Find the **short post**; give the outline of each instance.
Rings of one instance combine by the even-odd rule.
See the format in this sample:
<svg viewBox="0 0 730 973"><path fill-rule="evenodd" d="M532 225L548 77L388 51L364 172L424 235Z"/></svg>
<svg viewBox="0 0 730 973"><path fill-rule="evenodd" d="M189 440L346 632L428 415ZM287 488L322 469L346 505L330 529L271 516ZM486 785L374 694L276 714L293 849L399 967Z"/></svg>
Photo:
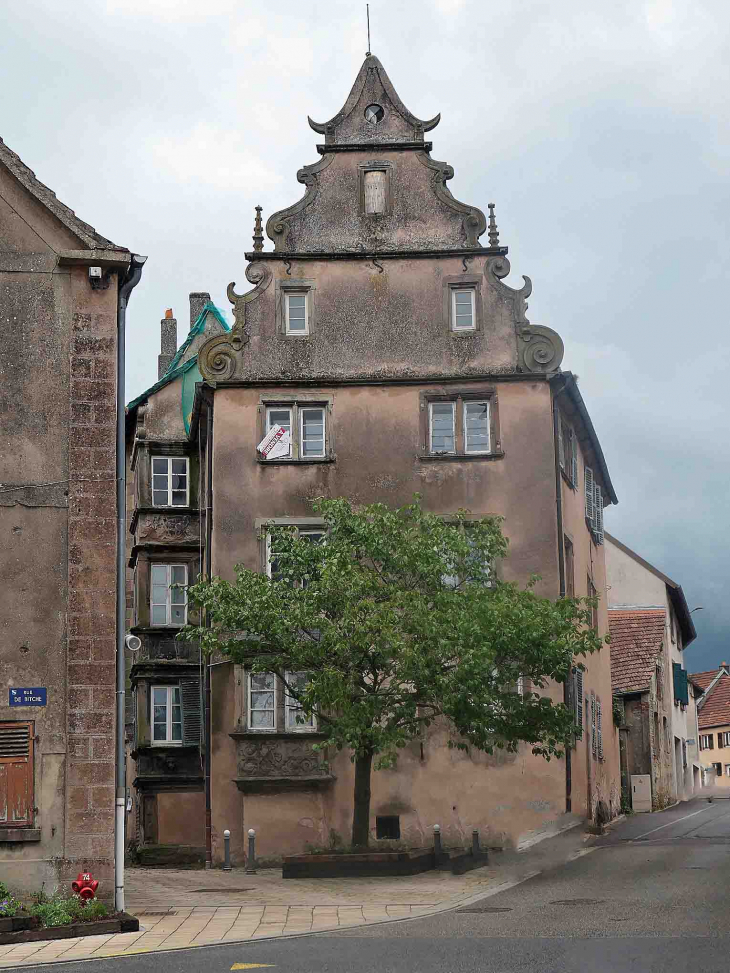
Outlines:
<svg viewBox="0 0 730 973"><path fill-rule="evenodd" d="M478 857L480 853L479 834L478 828L472 831L472 853L474 857Z"/></svg>
<svg viewBox="0 0 730 973"><path fill-rule="evenodd" d="M224 839L224 863L221 870L229 871L233 870L232 869L230 855L230 831L225 829L223 833Z"/></svg>
<svg viewBox="0 0 730 973"><path fill-rule="evenodd" d="M441 832L439 824L435 824L433 827L434 847L434 854L436 863L438 863L442 855Z"/></svg>
<svg viewBox="0 0 730 973"><path fill-rule="evenodd" d="M245 874L255 874L257 870L256 866L255 849L255 839L256 833L254 829L249 829L248 834L249 843L248 848L248 858L245 870Z"/></svg>

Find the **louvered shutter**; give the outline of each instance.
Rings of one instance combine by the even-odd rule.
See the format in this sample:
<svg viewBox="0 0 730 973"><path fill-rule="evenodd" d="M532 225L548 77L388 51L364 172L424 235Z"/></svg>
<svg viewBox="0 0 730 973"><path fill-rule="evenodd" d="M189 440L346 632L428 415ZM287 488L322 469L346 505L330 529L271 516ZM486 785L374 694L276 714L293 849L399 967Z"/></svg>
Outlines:
<svg viewBox="0 0 730 973"><path fill-rule="evenodd" d="M600 699L596 699L596 704L597 739L597 751L599 759L603 759L602 732L602 711Z"/></svg>
<svg viewBox="0 0 730 973"><path fill-rule="evenodd" d="M558 418L558 441L559 463L561 469L565 470L564 457L563 426L562 419Z"/></svg>
<svg viewBox="0 0 730 973"><path fill-rule="evenodd" d="M596 541L597 544L602 544L604 539L603 522L603 500L601 488L595 484L595 513L594 518Z"/></svg>
<svg viewBox="0 0 730 973"><path fill-rule="evenodd" d="M183 718L183 745L197 746L201 743L202 723L201 688L199 678L193 679L181 679L180 684Z"/></svg>
<svg viewBox="0 0 730 973"><path fill-rule="evenodd" d="M672 663L673 675L674 700L684 705L688 705L689 699L689 694L687 674L680 663Z"/></svg>
<svg viewBox="0 0 730 973"><path fill-rule="evenodd" d="M591 468L587 466L584 469L585 501L585 515L592 527L594 526L595 512L595 489L593 472Z"/></svg>
<svg viewBox="0 0 730 973"><path fill-rule="evenodd" d="M571 430L570 439L571 437L571 455L572 459L571 466L571 479L574 487L577 488L578 482L578 462L577 439L575 432Z"/></svg>
<svg viewBox="0 0 730 973"><path fill-rule="evenodd" d="M579 668L573 669L574 689L574 699L576 724L582 731L583 725L583 707L584 703L583 684L583 670Z"/></svg>
<svg viewBox="0 0 730 973"><path fill-rule="evenodd" d="M592 753L595 758L597 750L596 725L596 700L595 695L591 693L590 701L591 733L592 738L591 745Z"/></svg>
<svg viewBox="0 0 730 973"><path fill-rule="evenodd" d="M0 825L7 827L32 827L33 819L33 750L32 725L29 721L0 723Z"/></svg>

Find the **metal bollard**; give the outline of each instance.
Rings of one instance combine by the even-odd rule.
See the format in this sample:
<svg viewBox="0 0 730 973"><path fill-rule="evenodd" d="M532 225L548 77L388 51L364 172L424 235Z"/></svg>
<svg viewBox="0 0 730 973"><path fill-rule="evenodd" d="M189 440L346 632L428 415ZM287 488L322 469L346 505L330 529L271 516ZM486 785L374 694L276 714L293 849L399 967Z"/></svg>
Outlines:
<svg viewBox="0 0 730 973"><path fill-rule="evenodd" d="M223 833L224 839L224 862L221 870L229 871L232 870L230 855L230 831L225 829Z"/></svg>
<svg viewBox="0 0 730 973"><path fill-rule="evenodd" d="M476 828L472 832L472 852L473 856L477 857L480 853L479 832Z"/></svg>
<svg viewBox="0 0 730 973"><path fill-rule="evenodd" d="M254 829L249 829L248 834L249 841L248 852L248 858L245 870L245 874L255 874L257 870L256 866L255 849L255 837L256 833Z"/></svg>
<svg viewBox="0 0 730 973"><path fill-rule="evenodd" d="M436 823L433 827L434 839L434 854L437 863L442 855L442 853L440 826Z"/></svg>

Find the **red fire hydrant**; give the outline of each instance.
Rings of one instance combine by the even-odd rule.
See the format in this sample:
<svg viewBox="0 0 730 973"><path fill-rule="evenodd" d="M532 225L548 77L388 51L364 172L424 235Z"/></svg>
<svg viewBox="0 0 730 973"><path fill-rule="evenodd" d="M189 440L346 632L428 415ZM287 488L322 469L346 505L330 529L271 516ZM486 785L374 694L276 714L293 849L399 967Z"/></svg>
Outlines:
<svg viewBox="0 0 730 973"><path fill-rule="evenodd" d="M81 900L85 902L94 898L99 884L98 880L94 880L90 872L84 872L78 874L77 879L71 883L72 890Z"/></svg>

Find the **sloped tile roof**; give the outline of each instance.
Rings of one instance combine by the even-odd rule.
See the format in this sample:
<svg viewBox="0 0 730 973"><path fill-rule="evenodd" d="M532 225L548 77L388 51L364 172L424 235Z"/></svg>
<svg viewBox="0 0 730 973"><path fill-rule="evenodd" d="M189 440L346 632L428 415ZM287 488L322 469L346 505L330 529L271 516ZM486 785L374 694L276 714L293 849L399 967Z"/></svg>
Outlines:
<svg viewBox="0 0 730 973"><path fill-rule="evenodd" d="M689 678L695 683L704 691L706 691L709 685L718 674L718 669L691 674Z"/></svg>
<svg viewBox="0 0 730 973"><path fill-rule="evenodd" d="M698 723L700 730L716 726L730 724L730 676L724 671L708 695L702 698L702 703L698 713ZM716 669L712 674L713 678L718 674ZM697 676L707 675L702 673ZM693 675L691 679L697 679Z"/></svg>
<svg viewBox="0 0 730 973"><path fill-rule="evenodd" d="M74 211L60 201L52 190L37 179L35 173L0 139L0 160L21 184L27 190L83 242L88 249L108 249L128 252L126 248L117 245L97 232L94 228L79 218Z"/></svg>
<svg viewBox="0 0 730 973"><path fill-rule="evenodd" d="M614 693L621 693L648 690L665 633L666 616L664 609L610 609L608 613L609 617L612 689Z"/></svg>

